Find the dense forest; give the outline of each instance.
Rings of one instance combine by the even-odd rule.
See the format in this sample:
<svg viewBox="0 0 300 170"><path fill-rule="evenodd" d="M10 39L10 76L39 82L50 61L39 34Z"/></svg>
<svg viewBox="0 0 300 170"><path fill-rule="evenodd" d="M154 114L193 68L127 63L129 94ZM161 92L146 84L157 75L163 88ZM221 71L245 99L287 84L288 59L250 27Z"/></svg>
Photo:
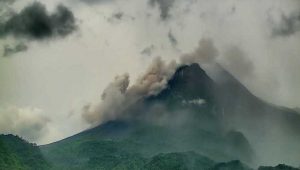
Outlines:
<svg viewBox="0 0 300 170"><path fill-rule="evenodd" d="M17 136L11 135L0 135L0 169L3 170L41 170L48 169L50 168L50 164L45 160L43 155L42 155L38 146L34 144L32 144Z"/></svg>

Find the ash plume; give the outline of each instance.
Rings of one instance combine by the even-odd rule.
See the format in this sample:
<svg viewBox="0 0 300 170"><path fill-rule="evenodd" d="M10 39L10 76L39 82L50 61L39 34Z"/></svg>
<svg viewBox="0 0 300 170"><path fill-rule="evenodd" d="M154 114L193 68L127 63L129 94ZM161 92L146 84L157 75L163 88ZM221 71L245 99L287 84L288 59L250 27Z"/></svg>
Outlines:
<svg viewBox="0 0 300 170"><path fill-rule="evenodd" d="M152 63L144 75L137 80L137 82L128 89L128 94L131 95L139 97L145 97L153 95L157 95L159 92L165 88L167 83L170 78L174 73L178 65L175 61L173 61L169 63L164 62L161 58L155 58Z"/></svg>
<svg viewBox="0 0 300 170"><path fill-rule="evenodd" d="M104 90L102 96L102 101L97 104L89 104L84 106L82 116L84 120L88 123L92 125L96 125L100 123L118 118L126 108L140 99L156 95L166 88L168 82L179 66L184 64L213 62L216 58L218 56L218 52L211 39L203 39L199 42L199 46L192 53L186 54L181 57L181 62L179 63L172 61L168 63L164 61L159 57L154 59L152 63L143 75L137 79L135 83L129 86L129 75L125 74L121 76L117 76L114 81L107 86Z"/></svg>
<svg viewBox="0 0 300 170"><path fill-rule="evenodd" d="M183 64L202 63L211 63L215 61L219 54L219 53L215 46L214 45L213 41L210 39L201 39L198 46L192 53L186 54L184 54L181 58L181 63Z"/></svg>
<svg viewBox="0 0 300 170"><path fill-rule="evenodd" d="M91 104L84 106L82 116L84 120L92 125L96 125L104 121L108 120L112 120L118 117L118 115L123 110L121 109L125 107L124 105L126 101L125 94L127 90L129 83L129 74L125 74L121 76L116 76L113 82L109 84L105 90L103 91L101 103L95 105Z"/></svg>
<svg viewBox="0 0 300 170"><path fill-rule="evenodd" d="M92 125L96 125L102 122L113 120L121 116L123 110L141 98L156 95L162 90L166 87L168 81L171 77L175 71L177 67L177 62L173 61L169 63L164 62L161 58L155 58L152 63L143 76L140 77L133 85L129 86L129 75L125 74L121 76L117 76L113 82L108 85L103 92L102 96L102 100L100 103L93 105L94 104L89 104L84 107L83 110L82 116L85 121Z"/></svg>

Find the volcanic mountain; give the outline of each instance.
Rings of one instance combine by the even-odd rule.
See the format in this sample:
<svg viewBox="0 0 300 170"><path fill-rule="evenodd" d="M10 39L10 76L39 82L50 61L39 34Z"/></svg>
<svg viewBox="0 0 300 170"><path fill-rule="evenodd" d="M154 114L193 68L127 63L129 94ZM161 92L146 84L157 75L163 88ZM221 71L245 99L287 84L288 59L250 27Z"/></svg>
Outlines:
<svg viewBox="0 0 300 170"><path fill-rule="evenodd" d="M252 94L229 73L218 65L218 79L211 79L198 64L180 66L168 82L166 88L156 95L146 97L139 100L123 110L121 116L116 119L102 124L60 141L42 146L41 149L46 158L54 165L54 169L181 169L210 169L218 162L226 162L234 160L239 160L251 166L255 166L262 162L269 164L280 162L291 164L300 163L300 116L296 111L286 108L272 105L263 101ZM221 164L214 167L231 166L249 168L238 161L225 164ZM157 168L164 165L166 168Z"/></svg>

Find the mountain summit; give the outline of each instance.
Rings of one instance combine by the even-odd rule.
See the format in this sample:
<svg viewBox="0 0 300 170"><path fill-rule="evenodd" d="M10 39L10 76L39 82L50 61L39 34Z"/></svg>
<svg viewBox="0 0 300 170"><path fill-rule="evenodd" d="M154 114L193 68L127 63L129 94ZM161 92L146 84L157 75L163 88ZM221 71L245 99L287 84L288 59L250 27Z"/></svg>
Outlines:
<svg viewBox="0 0 300 170"><path fill-rule="evenodd" d="M178 68L173 76L169 81L166 89L161 92L157 97L160 98L164 99L168 98L172 98L180 100L191 100L200 98L209 101L213 100L212 99L212 94L214 90L214 83L212 79L210 79L203 69L197 64L193 64L191 65L185 65Z"/></svg>
<svg viewBox="0 0 300 170"><path fill-rule="evenodd" d="M240 160L250 165L255 165L262 162L273 163L285 157L284 152L276 150L279 146L286 150L286 158L288 153L296 158L283 160L292 164L297 160L300 150L296 149L299 143L300 116L294 111L286 108L274 106L263 101L253 95L229 73L219 66L221 81L211 79L198 64L192 64L179 67L167 83L166 88L156 95L143 98L125 109L119 118L105 123L58 142L41 147L44 154L58 169L103 169L121 166L139 169L153 159L161 159L157 155L163 153L184 153L191 151L204 155L218 162ZM275 141L286 137L286 140ZM275 156L274 153L282 155ZM132 160L131 163L125 160Z"/></svg>

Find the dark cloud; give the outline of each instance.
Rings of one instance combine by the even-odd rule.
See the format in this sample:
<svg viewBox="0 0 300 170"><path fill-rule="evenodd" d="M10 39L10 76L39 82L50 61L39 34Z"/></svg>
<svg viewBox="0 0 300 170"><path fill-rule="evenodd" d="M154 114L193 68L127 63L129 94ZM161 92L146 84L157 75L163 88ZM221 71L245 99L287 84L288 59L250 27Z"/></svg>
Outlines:
<svg viewBox="0 0 300 170"><path fill-rule="evenodd" d="M4 50L3 57L8 57L16 53L22 52L27 50L28 49L27 45L23 43L20 43L15 46L6 45L4 46Z"/></svg>
<svg viewBox="0 0 300 170"><path fill-rule="evenodd" d="M159 6L160 12L160 16L162 20L165 20L169 18L170 16L169 11L170 13L170 10L174 4L175 0L149 0L149 4L153 7L157 5Z"/></svg>
<svg viewBox="0 0 300 170"><path fill-rule="evenodd" d="M171 31L169 31L168 36L168 38L170 42L173 47L177 46L178 42L177 40Z"/></svg>
<svg viewBox="0 0 300 170"><path fill-rule="evenodd" d="M288 16L282 14L280 23L274 25L273 30L272 32L273 36L289 36L294 34L299 31L300 31L300 11L297 12L292 14Z"/></svg>
<svg viewBox="0 0 300 170"><path fill-rule="evenodd" d="M34 2L28 6L23 9L20 13L13 14L8 20L0 25L0 36L6 36L11 35L15 37L20 37L30 39L35 39L39 40L54 37L64 37L69 34L73 32L76 28L75 18L72 12L66 7L62 5L58 6L53 14L49 14L46 9L44 5L38 2Z"/></svg>

